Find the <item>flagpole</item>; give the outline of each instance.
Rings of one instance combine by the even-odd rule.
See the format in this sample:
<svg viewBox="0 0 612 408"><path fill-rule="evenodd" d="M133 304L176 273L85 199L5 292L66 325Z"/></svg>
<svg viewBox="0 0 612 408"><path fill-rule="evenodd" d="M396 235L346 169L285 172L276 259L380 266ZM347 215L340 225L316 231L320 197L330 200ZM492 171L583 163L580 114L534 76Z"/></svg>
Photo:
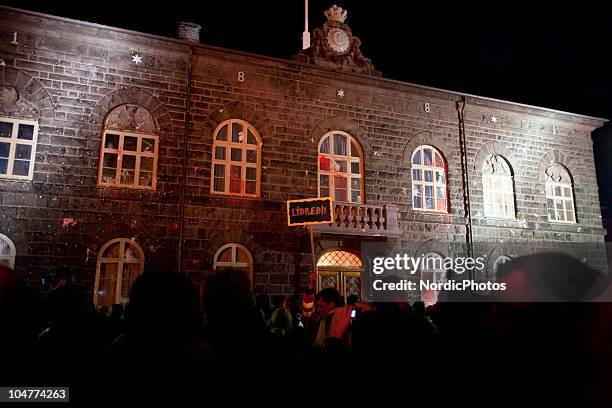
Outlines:
<svg viewBox="0 0 612 408"><path fill-rule="evenodd" d="M308 0L305 0L305 20L304 22L305 26L304 31L302 35L302 47L304 50L310 47L310 36L308 24Z"/></svg>

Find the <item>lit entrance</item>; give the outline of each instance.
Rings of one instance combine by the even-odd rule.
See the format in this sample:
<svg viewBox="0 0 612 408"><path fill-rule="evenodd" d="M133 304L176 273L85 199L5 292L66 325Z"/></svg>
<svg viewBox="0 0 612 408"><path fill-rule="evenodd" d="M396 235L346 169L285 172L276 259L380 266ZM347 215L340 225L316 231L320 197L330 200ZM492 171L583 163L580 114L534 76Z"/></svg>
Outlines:
<svg viewBox="0 0 612 408"><path fill-rule="evenodd" d="M361 282L360 275L362 268L362 263L359 255L355 252L340 248L336 248L324 252L319 258L317 262L317 291L331 287L338 290L345 300L351 295L356 295L359 300L361 297Z"/></svg>

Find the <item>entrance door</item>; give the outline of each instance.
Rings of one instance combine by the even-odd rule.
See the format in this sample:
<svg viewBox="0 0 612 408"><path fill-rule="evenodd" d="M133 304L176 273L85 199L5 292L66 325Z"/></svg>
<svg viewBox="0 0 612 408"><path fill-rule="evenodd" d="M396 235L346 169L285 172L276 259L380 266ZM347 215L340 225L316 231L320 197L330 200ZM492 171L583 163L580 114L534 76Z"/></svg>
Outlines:
<svg viewBox="0 0 612 408"><path fill-rule="evenodd" d="M346 301L350 295L356 295L359 301L361 297L361 282L360 275L362 268L362 264L359 256L356 252L341 248L336 248L324 252L319 258L317 262L317 291L331 287L336 288Z"/></svg>

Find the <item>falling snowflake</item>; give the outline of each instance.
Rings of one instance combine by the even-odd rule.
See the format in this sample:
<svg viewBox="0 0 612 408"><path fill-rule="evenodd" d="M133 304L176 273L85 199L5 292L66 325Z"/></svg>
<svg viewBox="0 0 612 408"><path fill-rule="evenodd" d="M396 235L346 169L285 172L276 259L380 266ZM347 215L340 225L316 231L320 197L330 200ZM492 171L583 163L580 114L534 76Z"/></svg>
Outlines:
<svg viewBox="0 0 612 408"><path fill-rule="evenodd" d="M64 218L63 221L62 228L66 228L71 227L77 225L77 221L76 221L71 217L66 217L68 218Z"/></svg>

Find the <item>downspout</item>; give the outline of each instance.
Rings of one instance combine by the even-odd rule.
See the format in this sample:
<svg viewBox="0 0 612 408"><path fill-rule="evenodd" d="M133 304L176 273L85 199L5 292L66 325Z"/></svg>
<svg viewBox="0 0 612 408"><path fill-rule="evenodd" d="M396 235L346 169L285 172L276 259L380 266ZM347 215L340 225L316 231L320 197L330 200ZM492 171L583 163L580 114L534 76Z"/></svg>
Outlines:
<svg viewBox="0 0 612 408"><path fill-rule="evenodd" d="M464 112L466 101L465 96L461 96L461 100L456 102L456 107L458 115L460 150L463 188L464 209L466 224L466 234L467 256L473 258L474 254L473 242L471 208L468 167L466 135L465 133Z"/></svg>
<svg viewBox="0 0 612 408"><path fill-rule="evenodd" d="M183 259L184 224L185 220L185 202L187 178L188 143L189 127L191 116L191 98L192 76L193 54L193 47L189 45L189 51L187 83L187 101L185 118L183 146L182 163L181 188L179 200L179 235L177 261L177 269L178 273L183 273L182 263Z"/></svg>

